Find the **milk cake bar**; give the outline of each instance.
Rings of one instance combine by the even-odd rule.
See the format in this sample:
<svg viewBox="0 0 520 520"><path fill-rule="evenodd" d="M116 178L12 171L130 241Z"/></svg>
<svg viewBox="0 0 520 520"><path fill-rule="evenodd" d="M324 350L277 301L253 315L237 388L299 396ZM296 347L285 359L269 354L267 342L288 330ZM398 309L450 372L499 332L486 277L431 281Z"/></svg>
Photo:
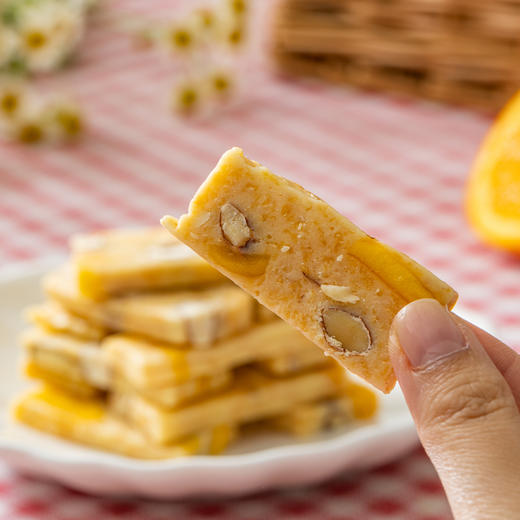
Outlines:
<svg viewBox="0 0 520 520"><path fill-rule="evenodd" d="M137 333L165 341L180 343L192 342L196 346L206 346L214 341L245 329L254 321L263 323L277 319L276 315L256 302L244 292L235 287L211 287L206 290L136 294L129 296L113 298L100 302L94 302L84 297L78 292L71 265L60 269L47 275L44 280L44 285L48 294L52 299L40 304L29 307L25 312L26 319L52 332L66 332L85 339L98 340L105 336L111 331L122 329L130 323ZM185 331L178 323L185 319ZM137 314L141 318L136 321Z"/></svg>
<svg viewBox="0 0 520 520"><path fill-rule="evenodd" d="M96 341L100 340L109 333L106 328L95 324L88 320L79 316L72 314L56 301L48 301L41 304L32 306L25 310L25 318L32 323L41 327L49 332L66 333L82 339Z"/></svg>
<svg viewBox="0 0 520 520"><path fill-rule="evenodd" d="M36 328L25 331L20 339L30 360L80 379L84 379L102 388L110 386L110 379L112 372L140 390L161 388L178 385L203 377L214 377L246 364L266 361L267 365L288 365L297 363L295 359L300 356L304 359L313 345L297 331L282 321L277 320L266 324L259 324L242 334L222 341L209 350L197 350L175 349L169 345L122 333L107 336L101 343L88 341L63 333L52 333ZM272 369L273 373L285 373L293 371L288 368ZM321 357L311 354L317 362Z"/></svg>
<svg viewBox="0 0 520 520"><path fill-rule="evenodd" d="M44 277L44 288L48 296L76 315L81 316L96 325L115 331L127 331L174 344L204 348L210 346L213 342L247 329L253 323L255 312L254 299L232 284L203 288L198 290L135 294L115 297L97 303L81 295L78 290L74 278L74 272L71 266L66 266Z"/></svg>
<svg viewBox="0 0 520 520"><path fill-rule="evenodd" d="M35 327L24 332L21 337L21 343L24 348L28 362L49 375L53 374L58 378L77 383L86 384L99 389L105 390L110 387L112 375L104 350L100 348L100 343L86 340L62 333L51 333Z"/></svg>
<svg viewBox="0 0 520 520"><path fill-rule="evenodd" d="M321 366L335 362L328 358L319 350L310 346L308 348L297 350L299 351L285 353L271 358L257 361L256 365L273 375L285 375L302 371L312 367Z"/></svg>
<svg viewBox="0 0 520 520"><path fill-rule="evenodd" d="M136 393L152 403L165 409L174 409L213 395L218 392L232 387L234 380L234 376L232 371L225 371L227 372L218 373L191 379L183 383L159 388L138 388L133 387L125 380L116 376L113 383L112 388L120 392Z"/></svg>
<svg viewBox="0 0 520 520"><path fill-rule="evenodd" d="M76 236L71 239L72 256L77 272L77 280L80 293L87 297L95 299L103 299L113 295L139 290L190 288L224 280L222 275L203 260L187 247L160 228L146 228L144 229L110 230Z"/></svg>
<svg viewBox="0 0 520 520"><path fill-rule="evenodd" d="M270 173L266 168L246 158L240 149L234 148L223 155L215 169L199 189L190 204L189 213L178 219L166 217L161 221L167 229L267 307L296 328L344 366L385 392L389 392L395 384L395 377L389 358L387 346L389 329L395 315L405 304L420 298L434 298L451 309L458 296L453 289L405 255L369 236L320 199L294 183Z"/></svg>
<svg viewBox="0 0 520 520"><path fill-rule="evenodd" d="M114 370L106 351L102 344L87 341L64 334L51 333L36 328L25 332L21 340L26 352L25 373L33 379L42 379L59 387L67 389L76 396L93 395L102 390L107 391L112 389L114 385L130 385L119 372ZM191 379L181 383L158 388L145 386L132 389L162 406L172 408L200 397L209 395L230 385L232 381L232 375L229 370ZM153 357L153 350L149 352Z"/></svg>
<svg viewBox="0 0 520 520"><path fill-rule="evenodd" d="M243 365L288 354L296 354L313 347L312 343L300 333L284 322L277 320L272 322L257 325L241 335L223 340L210 349L202 350L193 350L173 349L170 345L150 341L126 334L115 334L107 337L103 342L103 346L109 359L110 365L116 373L120 375L132 385L138 388L158 388L183 383L191 379L224 372Z"/></svg>
<svg viewBox="0 0 520 520"><path fill-rule="evenodd" d="M267 421L268 425L287 432L298 437L308 437L333 428L358 421L365 421L374 417L378 408L377 398L374 392L365 386L350 382L338 395L308 403L304 403L296 406L284 413Z"/></svg>
<svg viewBox="0 0 520 520"><path fill-rule="evenodd" d="M78 399L49 386L45 386L39 389L30 391L19 399L13 408L13 415L19 421L39 430L82 444L132 457L144 459L162 459L202 454L220 454L236 438L237 430L233 425L219 424L206 431L200 431L176 442L165 445L154 445L137 430L107 411L106 406L103 401L95 399Z"/></svg>
<svg viewBox="0 0 520 520"><path fill-rule="evenodd" d="M54 362L47 366L45 361L42 363L27 359L23 363L23 375L31 379L51 385L60 390L74 397L85 398L103 397L103 391L98 388L93 386L85 379L76 379L74 374L71 375L62 365L57 365Z"/></svg>
<svg viewBox="0 0 520 520"><path fill-rule="evenodd" d="M115 380L124 382L144 396L165 407L173 407L224 388L232 383L232 370L243 365L254 363L271 375L285 375L331 363L307 339L287 324L278 320L270 323L256 326L244 334L224 340L210 350L194 350L174 349L169 346L124 334L109 335L101 342L88 341L63 333L52 333L36 328L25 331L21 338L26 354L27 361L46 374L46 379L67 381L71 384L87 385L100 390L111 390Z"/></svg>
<svg viewBox="0 0 520 520"><path fill-rule="evenodd" d="M141 429L153 443L166 444L201 430L207 430L220 423L231 424L242 424L282 414L297 404L336 394L340 386L343 375L339 367L314 370L283 378L269 377L254 368L244 368L237 376L232 389L180 408L169 410L156 406L136 393L124 392L115 392L110 395L112 409Z"/></svg>
<svg viewBox="0 0 520 520"><path fill-rule="evenodd" d="M347 396L342 396L322 400L315 402L302 404L295 407L284 414L273 418L266 422L267 426L287 432L297 437L309 437L336 427L346 424L352 420L352 404L350 400Z"/></svg>

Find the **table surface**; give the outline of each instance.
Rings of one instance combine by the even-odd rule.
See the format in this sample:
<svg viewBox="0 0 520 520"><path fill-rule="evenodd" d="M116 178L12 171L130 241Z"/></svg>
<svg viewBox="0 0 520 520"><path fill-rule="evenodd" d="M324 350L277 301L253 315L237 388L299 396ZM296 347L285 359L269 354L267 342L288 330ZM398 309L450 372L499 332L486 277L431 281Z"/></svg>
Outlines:
<svg viewBox="0 0 520 520"><path fill-rule="evenodd" d="M70 148L24 148L0 143L0 265L66 252L67 238L73 233L106 227L155 224L164 213L183 213L192 194L225 150L238 144L248 155L318 194L367 231L417 259L459 290L461 306L486 316L504 340L516 348L520 346L520 320L516 308L520 295L520 259L482 245L469 230L463 211L464 187L471 162L491 119L468 111L273 76L266 66L244 68L244 89L234 105L202 120L184 121L173 117L167 108L167 93L175 75L170 62L151 53L138 51L118 28L125 17L152 18L171 8L172 2L153 0L114 0L97 12L77 65L54 80L79 98L90 122L87 138ZM125 518L132 519L199 518L254 519L266 518L373 519L384 518L428 520L451 518L447 503L434 471L422 450L418 449L401 460L373 471L345 475L313 488L268 493L235 500L192 501L186 504L93 498L56 485L22 477L0 465L0 518L71 520Z"/></svg>

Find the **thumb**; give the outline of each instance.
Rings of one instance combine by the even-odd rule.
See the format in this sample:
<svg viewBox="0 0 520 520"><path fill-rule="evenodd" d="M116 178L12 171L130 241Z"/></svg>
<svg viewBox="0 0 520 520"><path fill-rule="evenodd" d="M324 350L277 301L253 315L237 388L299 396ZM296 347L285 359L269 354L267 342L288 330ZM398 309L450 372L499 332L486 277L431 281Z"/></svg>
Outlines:
<svg viewBox="0 0 520 520"><path fill-rule="evenodd" d="M435 300L424 299L408 304L395 318L390 335L390 353L396 374L415 422L422 443L439 474L456 518L509 518L511 507L518 507L517 481L520 464L520 414L510 388L473 331L462 320L458 320Z"/></svg>

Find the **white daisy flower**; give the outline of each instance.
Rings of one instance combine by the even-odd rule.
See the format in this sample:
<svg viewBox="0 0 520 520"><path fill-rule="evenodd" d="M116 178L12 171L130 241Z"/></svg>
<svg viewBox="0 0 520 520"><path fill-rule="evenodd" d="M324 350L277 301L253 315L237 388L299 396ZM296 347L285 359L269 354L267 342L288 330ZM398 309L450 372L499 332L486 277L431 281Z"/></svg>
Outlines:
<svg viewBox="0 0 520 520"><path fill-rule="evenodd" d="M240 15L243 11L235 12L231 9L221 11L218 23L217 32L217 39L225 46L232 49L237 49L241 47L246 43L248 36L248 28L247 17Z"/></svg>
<svg viewBox="0 0 520 520"><path fill-rule="evenodd" d="M192 115L200 109L201 101L201 94L199 85L195 82L187 81L179 84L174 87L172 94L171 104L174 111L184 116Z"/></svg>
<svg viewBox="0 0 520 520"><path fill-rule="evenodd" d="M162 31L162 44L170 53L180 55L188 55L200 44L198 31L192 22L188 21L183 23L175 23L168 26Z"/></svg>
<svg viewBox="0 0 520 520"><path fill-rule="evenodd" d="M215 11L209 8L200 8L195 10L192 14L194 21L194 25L198 33L199 33L204 37L211 37L214 33L217 23L217 15Z"/></svg>
<svg viewBox="0 0 520 520"><path fill-rule="evenodd" d="M206 87L209 97L221 102L231 99L235 89L235 79L229 70L221 69L216 69L210 73L206 81Z"/></svg>
<svg viewBox="0 0 520 520"><path fill-rule="evenodd" d="M63 3L53 2L44 2L23 10L18 26L19 30L19 43L20 54L30 71L39 72L47 72L60 66L73 51L82 37L84 24L83 19L78 11Z"/></svg>
<svg viewBox="0 0 520 520"><path fill-rule="evenodd" d="M249 6L249 2L246 0L225 0L225 6L233 16L237 17L241 17L247 14Z"/></svg>
<svg viewBox="0 0 520 520"><path fill-rule="evenodd" d="M44 120L50 140L57 142L66 141L73 141L80 137L84 130L85 125L82 111L76 103L68 99L55 99L47 104L44 110Z"/></svg>
<svg viewBox="0 0 520 520"><path fill-rule="evenodd" d="M14 121L8 129L7 133L9 138L22 144L36 145L44 142L47 138L47 131L45 121L41 111L31 111L31 112L24 114L24 116Z"/></svg>

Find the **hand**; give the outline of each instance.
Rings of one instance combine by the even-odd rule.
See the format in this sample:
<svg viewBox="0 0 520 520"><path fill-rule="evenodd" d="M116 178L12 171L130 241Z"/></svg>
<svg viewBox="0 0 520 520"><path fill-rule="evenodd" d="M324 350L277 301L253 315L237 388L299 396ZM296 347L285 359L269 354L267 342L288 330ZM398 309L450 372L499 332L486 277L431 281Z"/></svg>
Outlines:
<svg viewBox="0 0 520 520"><path fill-rule="evenodd" d="M520 518L520 356L497 339L448 311L434 300L425 299L408 304L395 318L390 335L390 352L396 375L415 422L421 442L439 474L456 520L475 519L499 520Z"/></svg>

